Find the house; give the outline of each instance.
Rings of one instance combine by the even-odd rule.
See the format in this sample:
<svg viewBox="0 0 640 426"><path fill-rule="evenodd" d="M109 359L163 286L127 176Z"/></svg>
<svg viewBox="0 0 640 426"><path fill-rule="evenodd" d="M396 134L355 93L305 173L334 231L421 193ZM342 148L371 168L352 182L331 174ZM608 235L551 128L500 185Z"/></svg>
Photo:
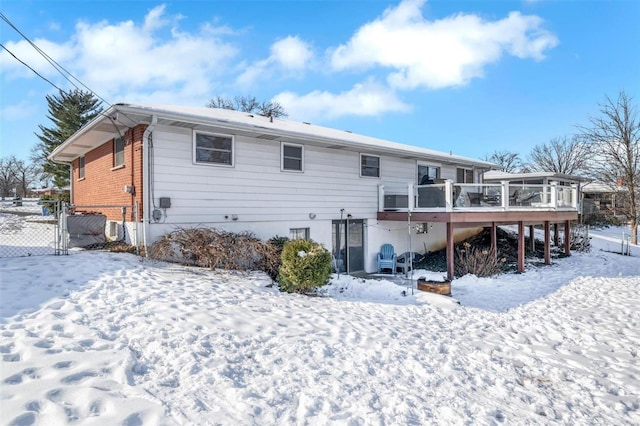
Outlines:
<svg viewBox="0 0 640 426"><path fill-rule="evenodd" d="M54 161L71 165L72 176L71 199L77 210L103 211L109 222L118 223L123 215L119 209L104 210L101 206L138 206L137 216L128 209L128 225L138 217L141 226L127 230L132 242L147 245L177 227L209 226L230 231L251 231L263 240L277 235L295 238L310 238L323 244L331 250L341 271L376 271L376 254L383 243L392 243L397 253L448 248L450 263L449 276L453 276L453 241L476 232L483 226L516 221L567 222L577 217L576 206L551 204L543 208L530 207L526 209L505 207L499 197L504 187L478 187L483 173L496 166L487 162L373 138L346 131L234 111L206 108L129 104L115 104L86 125L57 148L49 157ZM470 201L469 193L482 194L490 204L482 205Z"/></svg>
<svg viewBox="0 0 640 426"><path fill-rule="evenodd" d="M586 216L596 214L600 214L609 216L613 216L624 221L626 218L625 214L629 208L629 203L627 193L624 188L620 185L607 184L603 182L599 182L595 181L584 184L581 189L582 197L582 214Z"/></svg>

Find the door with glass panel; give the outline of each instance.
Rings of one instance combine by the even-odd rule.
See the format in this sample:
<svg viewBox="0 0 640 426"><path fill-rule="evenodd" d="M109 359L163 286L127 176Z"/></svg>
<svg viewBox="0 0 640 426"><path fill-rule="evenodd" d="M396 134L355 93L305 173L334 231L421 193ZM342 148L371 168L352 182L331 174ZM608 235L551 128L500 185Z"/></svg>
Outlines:
<svg viewBox="0 0 640 426"><path fill-rule="evenodd" d="M350 220L337 220L332 222L332 253L337 271L349 273L364 271L364 220L348 219Z"/></svg>

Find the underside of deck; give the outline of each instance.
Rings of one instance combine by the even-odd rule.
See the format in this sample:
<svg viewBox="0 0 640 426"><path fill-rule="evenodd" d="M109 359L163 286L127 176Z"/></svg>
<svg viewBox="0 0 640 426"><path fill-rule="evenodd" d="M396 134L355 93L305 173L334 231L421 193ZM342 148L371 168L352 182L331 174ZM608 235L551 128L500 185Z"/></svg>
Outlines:
<svg viewBox="0 0 640 426"><path fill-rule="evenodd" d="M481 227L491 227L493 255L497 256L497 248L496 226L501 225L518 225L518 272L524 272L525 240L525 227L528 227L531 241L534 245L534 225L542 225L544 232L544 254L546 264L550 264L550 225L554 224L554 240L558 245L558 224L564 224L564 251L566 255L570 255L570 223L578 218L577 210L568 211L524 210L512 210L508 211L465 211L443 212L378 212L377 219L383 221L402 221L446 223L447 237L446 247L447 267L447 275L449 280L454 280L454 228Z"/></svg>

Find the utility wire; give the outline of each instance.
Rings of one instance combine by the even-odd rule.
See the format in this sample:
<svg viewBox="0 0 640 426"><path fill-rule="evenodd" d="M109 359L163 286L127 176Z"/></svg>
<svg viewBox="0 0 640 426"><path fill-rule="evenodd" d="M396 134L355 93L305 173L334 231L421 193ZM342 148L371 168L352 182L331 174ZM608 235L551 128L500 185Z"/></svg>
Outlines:
<svg viewBox="0 0 640 426"><path fill-rule="evenodd" d="M19 34L44 58L70 83L76 88L80 89L77 84L68 77L69 76L107 105L112 106L112 104L103 98L83 83L71 73L58 63L34 43L11 22L4 14L0 12L0 18Z"/></svg>
<svg viewBox="0 0 640 426"><path fill-rule="evenodd" d="M21 60L14 54L5 46L1 43L0 42L0 46L18 61L29 69L42 79L50 84L54 87L61 91L63 90L59 88L59 87L45 77L40 74L34 69L30 66Z"/></svg>
<svg viewBox="0 0 640 426"><path fill-rule="evenodd" d="M42 56L70 83L77 89L80 89L67 75L77 82L91 93L102 102L110 107L114 106L86 85L53 59L33 42L23 33L0 11L0 18L19 34ZM3 48L13 56L17 60L21 63L26 66L44 80L60 91L64 91L56 85L41 75L31 67L21 60L6 48L4 45L0 44ZM98 113L108 118L109 118L120 136L122 137L113 119L102 112ZM121 113L125 117L135 125L138 123L126 115L127 114Z"/></svg>

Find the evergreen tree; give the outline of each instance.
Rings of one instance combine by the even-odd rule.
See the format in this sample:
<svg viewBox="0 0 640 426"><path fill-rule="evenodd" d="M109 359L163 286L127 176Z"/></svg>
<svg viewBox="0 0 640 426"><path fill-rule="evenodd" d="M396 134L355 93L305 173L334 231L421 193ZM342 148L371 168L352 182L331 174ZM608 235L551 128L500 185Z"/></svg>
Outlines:
<svg viewBox="0 0 640 426"><path fill-rule="evenodd" d="M56 95L47 95L48 113L47 117L53 122L53 127L38 126L42 134L35 134L41 140L32 154L32 159L41 167L44 174L52 177L53 183L56 187L61 188L69 185L69 166L55 163L47 159L48 155L83 126L102 112L101 102L91 93L76 89L69 91L61 91Z"/></svg>

